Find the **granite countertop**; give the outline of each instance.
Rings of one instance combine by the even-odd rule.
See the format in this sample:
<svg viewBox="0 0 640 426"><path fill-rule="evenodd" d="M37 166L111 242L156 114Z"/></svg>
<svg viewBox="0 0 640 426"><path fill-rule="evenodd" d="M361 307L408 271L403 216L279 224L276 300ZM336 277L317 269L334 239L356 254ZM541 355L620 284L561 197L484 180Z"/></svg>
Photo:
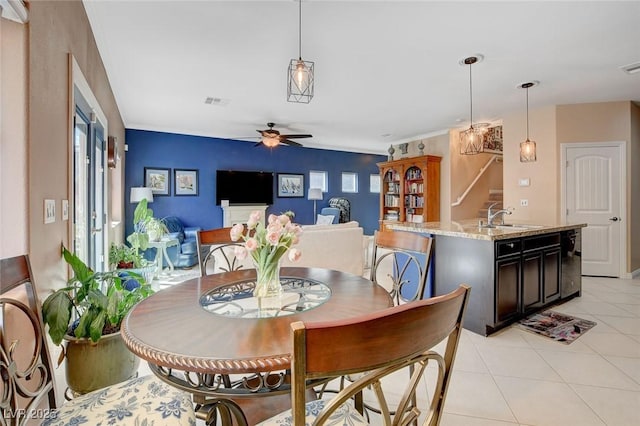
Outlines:
<svg viewBox="0 0 640 426"><path fill-rule="evenodd" d="M575 224L538 224L523 222L514 223L510 226L502 226L495 228L481 228L477 225L481 219L470 219L461 221L441 222L409 223L410 222L394 222L390 221L384 222L386 228L395 230L425 233L436 235L441 235L490 241L538 235L572 229L586 227L587 223ZM511 222L505 222L509 225ZM486 222L486 218L482 221Z"/></svg>

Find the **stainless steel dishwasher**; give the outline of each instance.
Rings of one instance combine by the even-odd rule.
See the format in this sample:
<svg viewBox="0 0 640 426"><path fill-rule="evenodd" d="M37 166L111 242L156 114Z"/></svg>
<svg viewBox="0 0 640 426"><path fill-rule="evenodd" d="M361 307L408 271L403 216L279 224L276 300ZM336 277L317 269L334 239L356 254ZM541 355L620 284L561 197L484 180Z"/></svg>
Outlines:
<svg viewBox="0 0 640 426"><path fill-rule="evenodd" d="M561 232L561 299L574 295L580 296L581 292L581 252L580 247L581 233L581 229L572 229Z"/></svg>

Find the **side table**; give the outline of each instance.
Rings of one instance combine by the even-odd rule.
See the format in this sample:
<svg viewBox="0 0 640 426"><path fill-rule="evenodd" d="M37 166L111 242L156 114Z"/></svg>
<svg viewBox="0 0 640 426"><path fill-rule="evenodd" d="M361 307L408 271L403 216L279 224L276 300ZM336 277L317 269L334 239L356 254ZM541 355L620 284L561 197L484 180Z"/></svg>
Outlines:
<svg viewBox="0 0 640 426"><path fill-rule="evenodd" d="M178 239L174 238L164 238L158 241L149 241L149 247L156 248L156 255L155 260L157 267L155 277L158 278L163 268L162 255L167 263L169 267L170 273L175 269L171 261L167 252L168 247L176 246L180 245Z"/></svg>

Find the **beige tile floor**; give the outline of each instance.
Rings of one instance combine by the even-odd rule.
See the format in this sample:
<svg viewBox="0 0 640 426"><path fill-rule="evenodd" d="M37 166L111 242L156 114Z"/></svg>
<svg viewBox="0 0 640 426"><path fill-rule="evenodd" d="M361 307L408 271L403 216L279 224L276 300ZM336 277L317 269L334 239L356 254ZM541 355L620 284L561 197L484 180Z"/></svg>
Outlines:
<svg viewBox="0 0 640 426"><path fill-rule="evenodd" d="M595 425L623 426L640 425L640 280L583 277L583 297L575 298L553 309L597 322L597 325L571 344L565 345L512 326L489 337L483 337L465 330L462 335L441 426L536 425L542 426ZM397 386L387 384L393 389L400 389L404 381L401 377ZM371 424L380 424L373 416Z"/></svg>
<svg viewBox="0 0 640 426"><path fill-rule="evenodd" d="M608 425L613 426L640 425L640 280L631 280L584 277L582 297L575 298L552 309L597 322L597 325L571 344L565 345L512 326L489 337L483 337L465 330L461 339L449 393L446 401L442 425Z"/></svg>
<svg viewBox="0 0 640 426"><path fill-rule="evenodd" d="M446 401L441 426L505 425L575 426L592 425L625 426L640 425L640 280L629 280L583 277L583 297L573 299L552 309L597 322L597 325L571 344L562 344L512 326L489 337L484 337L464 330L458 350L451 385ZM388 393L401 390L406 379L403 374L384 385ZM428 376L423 393L429 394ZM380 424L379 420L372 416L371 424Z"/></svg>

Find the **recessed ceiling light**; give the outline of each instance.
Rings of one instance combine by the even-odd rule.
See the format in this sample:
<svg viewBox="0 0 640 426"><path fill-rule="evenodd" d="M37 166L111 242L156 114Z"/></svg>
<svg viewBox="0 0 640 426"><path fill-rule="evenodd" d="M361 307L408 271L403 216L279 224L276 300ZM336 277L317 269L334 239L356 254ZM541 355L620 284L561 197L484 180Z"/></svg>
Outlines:
<svg viewBox="0 0 640 426"><path fill-rule="evenodd" d="M528 82L524 82L517 85L516 88L529 88L534 87L540 84L540 82L536 80L532 80Z"/></svg>
<svg viewBox="0 0 640 426"><path fill-rule="evenodd" d="M630 64L620 67L623 71L629 74L634 74L640 72L640 61L635 63Z"/></svg>
<svg viewBox="0 0 640 426"><path fill-rule="evenodd" d="M460 60L459 59L459 64L464 66L468 65L475 64L482 62L484 58L484 55L477 53L476 53Z"/></svg>

